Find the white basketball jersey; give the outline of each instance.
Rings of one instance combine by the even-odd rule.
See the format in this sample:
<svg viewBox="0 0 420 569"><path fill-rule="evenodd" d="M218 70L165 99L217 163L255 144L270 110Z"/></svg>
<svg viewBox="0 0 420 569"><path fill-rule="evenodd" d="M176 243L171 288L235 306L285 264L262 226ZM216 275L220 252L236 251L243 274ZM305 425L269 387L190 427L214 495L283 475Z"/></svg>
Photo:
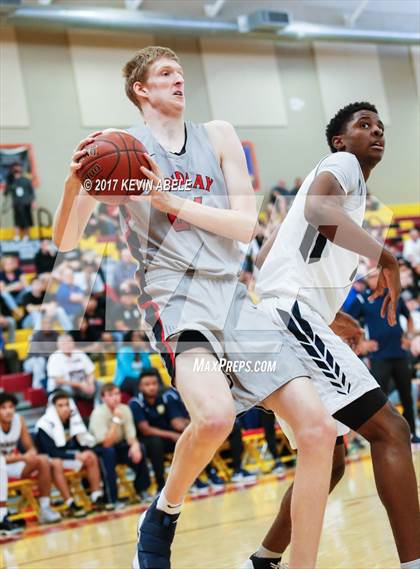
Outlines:
<svg viewBox="0 0 420 569"><path fill-rule="evenodd" d="M19 415L15 413L13 417L10 430L6 434L0 426L0 454L7 455L13 452L17 447L21 434L21 427L22 429L21 420Z"/></svg>
<svg viewBox="0 0 420 569"><path fill-rule="evenodd" d="M333 320L343 303L356 276L359 260L358 254L347 250L329 241L305 220L304 209L308 190L316 176L322 172L328 171L333 174L346 194L343 206L347 213L358 225L362 225L366 206L366 185L358 160L354 155L346 152L336 152L320 161L316 168L307 176L296 196L292 206L280 228L272 247L258 275L256 291L262 299L275 297L277 304L288 311L296 300L304 302L317 312L329 323ZM319 200L331 198L320 196Z"/></svg>

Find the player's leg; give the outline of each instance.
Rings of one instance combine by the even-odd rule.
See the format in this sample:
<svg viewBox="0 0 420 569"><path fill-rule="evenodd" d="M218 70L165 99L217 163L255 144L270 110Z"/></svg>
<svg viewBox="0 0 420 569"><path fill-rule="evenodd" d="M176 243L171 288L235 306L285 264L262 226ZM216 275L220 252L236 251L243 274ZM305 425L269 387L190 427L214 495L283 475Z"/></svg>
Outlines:
<svg viewBox="0 0 420 569"><path fill-rule="evenodd" d="M27 457L25 465L21 473L22 478L30 477L30 476L35 473L38 486L40 497L39 496L40 510L39 521L42 523L54 523L60 521L61 517L59 513L52 510L50 506L50 493L52 484L50 466L48 457L44 455L33 455Z"/></svg>
<svg viewBox="0 0 420 569"><path fill-rule="evenodd" d="M213 362L217 361L214 355L200 348L196 348L184 352L177 356L176 384L189 413L191 421L177 442L171 467L164 490L168 502L175 504L181 503L188 490L195 480L210 461L215 452L231 432L235 419L235 411L232 398L226 378L221 371L207 371L199 372L194 371L194 361L198 358L203 360L205 369L211 369Z"/></svg>
<svg viewBox="0 0 420 569"><path fill-rule="evenodd" d="M218 362L212 352L199 348L193 348L179 354L176 359L176 384L189 413L191 421L177 442L169 474L164 487L159 497L139 520L137 549L133 561L132 569L170 569L171 547L183 499L195 480L210 461L217 449L231 432L235 417L235 411L232 398L226 378L220 370L195 372L194 367L195 360L201 358L204 369L212 370L213 364Z"/></svg>
<svg viewBox="0 0 420 569"><path fill-rule="evenodd" d="M335 417L355 430L368 440L370 444L375 480L379 496L387 512L394 536L401 564L415 560L419 560L416 569L420 566L420 513L416 477L413 463L410 440L410 431L406 421L388 401L377 411L366 419L374 395L373 391L368 393L335 414Z"/></svg>
<svg viewBox="0 0 420 569"><path fill-rule="evenodd" d="M290 565L291 569L310 569L315 567L331 476L333 450L337 431L336 424L327 413L321 402L313 384L309 378L300 377L291 381L264 400L263 405L287 421L293 431L298 449L298 455L291 506L292 532L291 536Z"/></svg>
<svg viewBox="0 0 420 569"><path fill-rule="evenodd" d="M394 382L398 392L403 409L403 417L407 420L412 435L416 435L415 419L414 415L411 385L412 376L410 366L410 362L408 358L397 358L392 361L393 369L392 368Z"/></svg>
<svg viewBox="0 0 420 569"><path fill-rule="evenodd" d="M283 497L279 511L273 523L256 552L247 562L244 566L244 569L253 569L258 564L259 569L270 569L272 561L280 562L282 556L286 549L290 544L292 528L291 513L291 507L293 486L293 482L287 490ZM330 494L343 476L345 471L345 448L342 437L338 437L334 451L330 487ZM254 565L253 560L257 558Z"/></svg>

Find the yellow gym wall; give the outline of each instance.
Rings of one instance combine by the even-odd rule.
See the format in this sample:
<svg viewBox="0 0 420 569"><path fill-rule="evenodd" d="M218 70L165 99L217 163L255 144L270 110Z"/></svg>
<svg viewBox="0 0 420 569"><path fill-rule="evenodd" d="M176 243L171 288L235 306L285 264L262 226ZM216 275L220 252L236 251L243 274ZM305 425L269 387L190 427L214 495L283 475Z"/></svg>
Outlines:
<svg viewBox="0 0 420 569"><path fill-rule="evenodd" d="M341 62L329 59L327 67L320 61L319 48L303 44L282 44L258 47L258 54L252 59L240 56L240 50L230 50L228 41L224 44L229 52L223 58L223 50L211 48L211 42L188 38L158 36L124 35L54 31L47 32L26 28L16 28L15 35L17 48L13 57L5 47L14 39L9 32L3 36L1 69L2 83L9 81L11 91L3 100L1 111L2 125L9 117L9 125L2 128L1 143L33 143L41 185L38 196L38 203L54 212L73 148L80 139L96 128L125 127L136 115L135 109L123 95L123 82L118 72L129 53L150 42L171 47L178 52L185 70L187 101L187 120L206 121L216 117L240 121L237 131L240 137L254 142L259 163L263 189L266 193L281 178L290 186L296 176L305 176L328 150L324 137L327 110L335 101L346 100L345 78L335 88L331 86L331 76L335 64L338 77L343 70ZM350 68L354 76L353 82L358 88L350 94L366 92L379 99L378 103L389 122L387 126L387 149L383 164L379 166L368 183L370 190L385 203L411 203L419 201L419 102L411 48L400 46L378 46L369 50L371 63L359 69L354 55ZM25 97L16 98L13 93L19 92L19 63ZM237 66L237 73L231 73L231 85L223 65ZM274 125L267 125L267 106L272 110ZM232 104L232 96L240 110L240 120L235 118L236 109ZM265 72L258 68L260 63Z"/></svg>

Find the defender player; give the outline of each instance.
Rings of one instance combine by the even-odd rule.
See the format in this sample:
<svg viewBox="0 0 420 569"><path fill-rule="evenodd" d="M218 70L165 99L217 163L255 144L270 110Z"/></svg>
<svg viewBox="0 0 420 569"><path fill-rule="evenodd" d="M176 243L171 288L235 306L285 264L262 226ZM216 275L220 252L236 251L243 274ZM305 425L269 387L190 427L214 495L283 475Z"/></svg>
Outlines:
<svg viewBox="0 0 420 569"><path fill-rule="evenodd" d="M420 518L416 479L412 459L408 424L391 405L368 370L351 349L329 327L345 299L356 274L360 254L380 264L379 285L370 298L374 299L383 296L382 314L392 326L396 323L396 308L400 289L399 268L395 258L362 228L366 195L366 182L372 170L381 161L384 150L384 126L374 105L363 102L348 105L340 110L327 126L326 135L332 154L321 160L305 180L285 220L262 248L256 265L261 267L257 281L257 290L262 300L259 307L267 313L280 329L288 331L293 348L306 367L324 404L336 420L364 436L370 443L376 484L380 498L387 511L403 569L420 569ZM258 550L243 567L249 569L269 569L280 562L290 536L290 490L285 496L278 516ZM331 490L344 473L343 455L338 448L335 453ZM334 323L340 327L340 316Z"/></svg>
<svg viewBox="0 0 420 569"><path fill-rule="evenodd" d="M163 179L173 181L172 192L154 190L147 196L140 196L120 206L128 245L139 264L138 276L142 293L141 304L149 331L161 353L188 409L192 421L177 442L173 462L164 489L140 521L139 541L133 566L145 569L166 569L170 567L170 549L182 503L188 489L232 430L236 412L245 411L261 401L290 423L301 448L292 503L293 530L290 561L293 569L314 568L330 478L336 426L323 407L305 371L267 316L252 305L245 287L237 281L241 258L237 241L250 242L255 229L258 214L242 147L231 125L218 121L202 124L185 123L183 115L185 103L183 72L176 55L169 49L152 47L141 50L125 67L126 91L130 99L142 112L146 125L128 130L142 141L148 150L150 167L142 170L157 186ZM77 146L54 223L54 241L63 250L76 246L96 202L82 191L76 173L85 152L84 146L95 138L91 137ZM230 372L215 366L222 357L234 364L250 362L251 371ZM261 357L275 364L275 371L252 372ZM199 359L205 371L198 372L193 367Z"/></svg>

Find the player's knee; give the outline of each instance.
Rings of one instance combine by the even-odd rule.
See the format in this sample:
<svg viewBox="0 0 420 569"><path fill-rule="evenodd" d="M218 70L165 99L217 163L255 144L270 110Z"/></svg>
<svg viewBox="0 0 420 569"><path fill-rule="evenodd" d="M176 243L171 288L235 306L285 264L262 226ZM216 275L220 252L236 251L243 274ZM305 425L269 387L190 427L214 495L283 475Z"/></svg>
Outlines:
<svg viewBox="0 0 420 569"><path fill-rule="evenodd" d="M363 436L371 443L384 442L388 445L397 444L410 444L410 431L408 423L402 415L392 406L388 404L381 413L379 418L373 417L363 425L360 431Z"/></svg>
<svg viewBox="0 0 420 569"><path fill-rule="evenodd" d="M336 422L330 417L326 415L317 418L317 421L313 419L295 431L295 435L298 448L301 451L317 452L319 453L323 448L328 449L332 448L337 435Z"/></svg>
<svg viewBox="0 0 420 569"><path fill-rule="evenodd" d="M59 472L64 470L62 460L59 458L53 458L51 459L50 460L50 464L52 468L55 472Z"/></svg>
<svg viewBox="0 0 420 569"><path fill-rule="evenodd" d="M235 412L229 409L224 412L221 410L215 411L214 409L212 413L205 413L193 425L194 430L201 441L222 441L227 438L232 430L235 419Z"/></svg>
<svg viewBox="0 0 420 569"><path fill-rule="evenodd" d="M88 466L92 466L96 464L97 460L96 455L91 451L86 451L85 460L85 464Z"/></svg>

